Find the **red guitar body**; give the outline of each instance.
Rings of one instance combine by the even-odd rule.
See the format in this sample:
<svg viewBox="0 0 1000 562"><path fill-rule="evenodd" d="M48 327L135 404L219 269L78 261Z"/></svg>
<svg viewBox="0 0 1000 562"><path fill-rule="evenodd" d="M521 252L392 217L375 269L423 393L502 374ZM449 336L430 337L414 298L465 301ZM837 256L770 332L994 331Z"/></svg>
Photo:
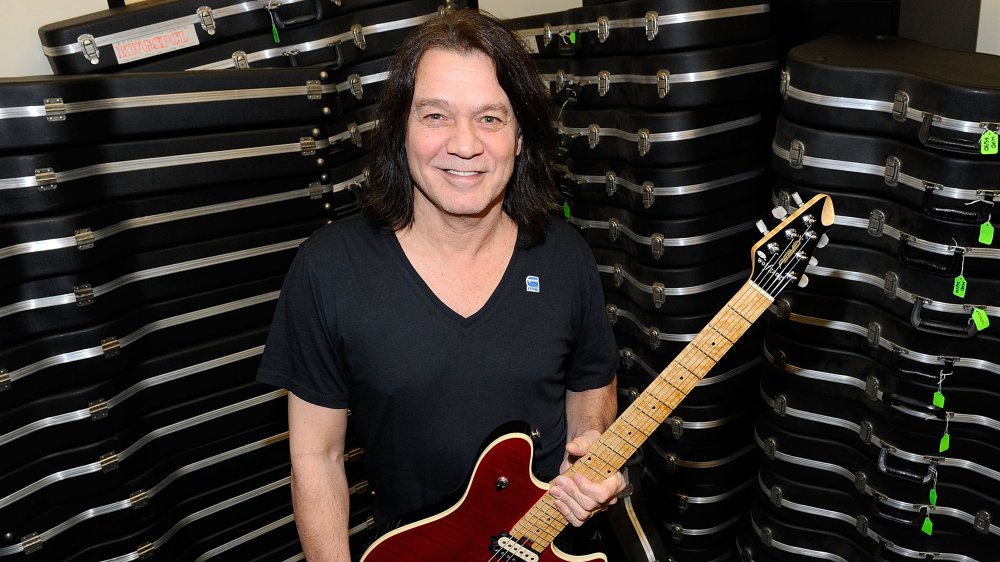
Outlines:
<svg viewBox="0 0 1000 562"><path fill-rule="evenodd" d="M490 549L492 539L510 531L548 489L548 485L534 478L531 472L532 444L528 437L521 434L508 434L494 441L480 456L465 494L457 504L444 512L399 528L380 537L365 553L361 562L471 562L497 560L520 562L519 558L495 556ZM571 561L576 562L607 561L603 555L571 556L552 547L543 550L537 558L539 562Z"/></svg>

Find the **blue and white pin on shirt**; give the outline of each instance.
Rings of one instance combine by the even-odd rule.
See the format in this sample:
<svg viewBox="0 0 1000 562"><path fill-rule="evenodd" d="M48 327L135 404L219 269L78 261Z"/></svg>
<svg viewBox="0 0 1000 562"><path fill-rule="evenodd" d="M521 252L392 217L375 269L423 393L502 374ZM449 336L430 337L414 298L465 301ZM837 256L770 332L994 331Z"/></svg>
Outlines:
<svg viewBox="0 0 1000 562"><path fill-rule="evenodd" d="M540 286L539 277L532 275L526 276L526 288L527 292L540 293Z"/></svg>

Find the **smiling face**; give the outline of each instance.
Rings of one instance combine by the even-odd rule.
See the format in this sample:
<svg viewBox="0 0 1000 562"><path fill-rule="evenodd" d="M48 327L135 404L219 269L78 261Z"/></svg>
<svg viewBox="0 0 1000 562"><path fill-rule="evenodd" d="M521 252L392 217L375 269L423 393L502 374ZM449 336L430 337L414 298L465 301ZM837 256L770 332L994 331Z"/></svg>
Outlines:
<svg viewBox="0 0 1000 562"><path fill-rule="evenodd" d="M521 142L510 101L497 80L492 60L482 53L463 54L441 49L430 49L423 54L417 66L411 112L406 131L406 153L410 172L414 182L414 216L427 212L438 213L451 217L484 217L501 208L505 187L513 172L515 160L520 151Z"/></svg>

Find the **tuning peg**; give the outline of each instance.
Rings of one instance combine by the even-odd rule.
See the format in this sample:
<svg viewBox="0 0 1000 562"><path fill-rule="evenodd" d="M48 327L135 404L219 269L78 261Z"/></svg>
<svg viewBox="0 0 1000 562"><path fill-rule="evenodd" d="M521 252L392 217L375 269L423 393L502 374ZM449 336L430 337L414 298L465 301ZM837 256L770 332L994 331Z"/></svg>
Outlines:
<svg viewBox="0 0 1000 562"><path fill-rule="evenodd" d="M789 213L781 206L777 206L772 209L772 214L775 218L779 220L783 220Z"/></svg>
<svg viewBox="0 0 1000 562"><path fill-rule="evenodd" d="M798 287L803 288L804 288L808 285L809 281L809 277L807 275L803 274L797 283Z"/></svg>
<svg viewBox="0 0 1000 562"><path fill-rule="evenodd" d="M813 266L817 266L819 262L818 261L815 257L810 257L809 261L809 265Z"/></svg>
<svg viewBox="0 0 1000 562"><path fill-rule="evenodd" d="M755 224L757 228L762 234L767 234L768 230L765 224L762 220L758 220Z"/></svg>
<svg viewBox="0 0 1000 562"><path fill-rule="evenodd" d="M817 248L822 248L826 246L829 242L829 239L826 234L822 234L819 239L817 243Z"/></svg>
<svg viewBox="0 0 1000 562"><path fill-rule="evenodd" d="M801 197L798 193L799 192L794 192L790 195L793 201L796 205L797 207L801 207L804 203Z"/></svg>

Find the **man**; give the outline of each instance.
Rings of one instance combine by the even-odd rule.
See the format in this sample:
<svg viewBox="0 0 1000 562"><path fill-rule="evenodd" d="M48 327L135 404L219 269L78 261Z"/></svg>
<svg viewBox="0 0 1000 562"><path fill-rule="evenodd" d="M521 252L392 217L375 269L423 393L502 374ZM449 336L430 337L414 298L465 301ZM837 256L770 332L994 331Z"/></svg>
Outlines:
<svg viewBox="0 0 1000 562"><path fill-rule="evenodd" d="M468 9L437 18L412 34L395 56L380 102L370 185L364 194L363 215L328 225L302 246L287 277L258 379L288 388L293 502L301 541L308 561L349 560L347 537L348 497L342 456L349 409L356 437L367 450L367 473L375 491L375 520L383 530L408 513L459 499L483 444L497 426L521 419L537 430L534 471L552 479L588 450L616 415L614 368L618 354L606 320L597 269L588 247L571 227L551 216L560 199L548 169L556 144L546 92L519 38L491 17ZM557 477L550 491L567 520L576 527L612 502L625 480L617 473L603 482Z"/></svg>

